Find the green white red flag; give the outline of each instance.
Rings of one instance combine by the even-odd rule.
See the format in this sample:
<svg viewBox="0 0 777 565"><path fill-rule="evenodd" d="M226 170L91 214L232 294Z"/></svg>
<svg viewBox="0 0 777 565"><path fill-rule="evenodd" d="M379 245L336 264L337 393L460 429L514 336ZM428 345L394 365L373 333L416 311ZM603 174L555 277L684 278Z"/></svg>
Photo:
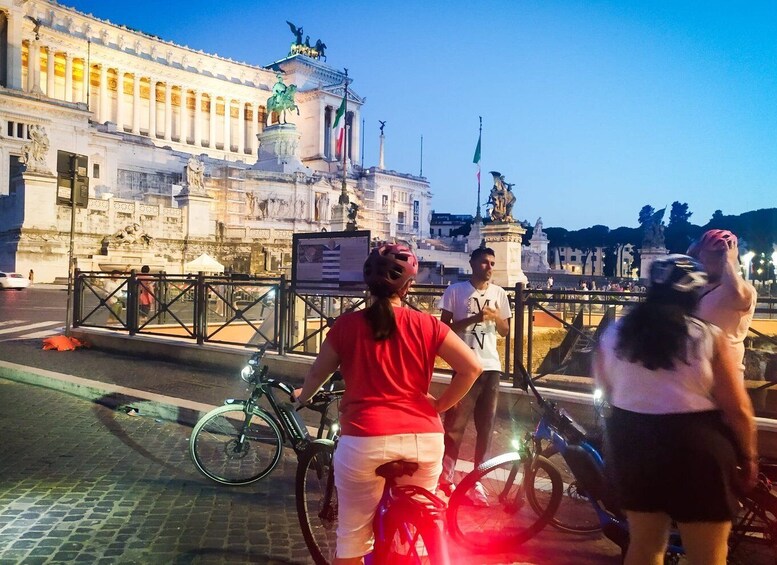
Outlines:
<svg viewBox="0 0 777 565"><path fill-rule="evenodd" d="M334 122L333 129L337 129L341 119L344 115L346 110L346 101L347 91L343 97L342 101L336 113ZM345 128L345 120L343 126L339 129L337 137L337 147L336 151L338 155L342 155L342 151L344 138Z"/></svg>

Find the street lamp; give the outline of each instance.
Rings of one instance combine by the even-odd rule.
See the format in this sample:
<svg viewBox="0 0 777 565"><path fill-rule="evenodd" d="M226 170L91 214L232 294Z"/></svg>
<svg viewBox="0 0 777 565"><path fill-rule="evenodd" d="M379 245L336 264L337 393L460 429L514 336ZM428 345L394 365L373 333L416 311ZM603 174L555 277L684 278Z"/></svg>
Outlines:
<svg viewBox="0 0 777 565"><path fill-rule="evenodd" d="M749 281L751 280L750 273L751 262L755 256L755 254L752 250L741 256L742 265L744 270L745 280Z"/></svg>

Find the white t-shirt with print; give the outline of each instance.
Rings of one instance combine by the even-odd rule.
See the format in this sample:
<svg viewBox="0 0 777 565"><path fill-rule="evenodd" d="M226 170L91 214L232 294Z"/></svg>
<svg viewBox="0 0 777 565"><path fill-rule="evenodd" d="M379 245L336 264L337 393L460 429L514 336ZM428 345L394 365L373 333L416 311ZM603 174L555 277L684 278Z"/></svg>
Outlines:
<svg viewBox="0 0 777 565"><path fill-rule="evenodd" d="M503 319L511 318L511 312L507 295L501 287L491 283L483 290L477 290L470 282L466 281L450 285L445 291L440 302L440 308L452 313L453 323L477 314L486 306L496 309L499 317ZM497 333L495 321L473 324L457 333L476 354L481 362L484 371L502 371L503 367L497 351Z"/></svg>

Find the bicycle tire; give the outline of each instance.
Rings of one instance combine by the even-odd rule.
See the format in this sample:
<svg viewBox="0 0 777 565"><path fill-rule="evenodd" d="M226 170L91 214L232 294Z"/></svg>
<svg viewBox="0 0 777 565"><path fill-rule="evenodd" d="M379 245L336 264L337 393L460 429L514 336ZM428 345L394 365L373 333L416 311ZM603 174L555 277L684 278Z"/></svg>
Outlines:
<svg viewBox="0 0 777 565"><path fill-rule="evenodd" d="M295 493L298 518L305 542L316 565L329 565L335 556L337 519L337 497L334 481L333 459L334 453L334 442L327 440L317 440L310 443L306 449L299 456L295 482Z"/></svg>
<svg viewBox="0 0 777 565"><path fill-rule="evenodd" d="M563 485L560 473L546 458L539 456L532 461L522 461L519 454L512 452L495 457L481 464L461 481L451 496L447 515L449 530L461 545L476 552L499 553L511 550L533 537L547 525L557 510L562 497ZM547 477L548 485L540 491L547 493L547 503L543 504L544 510L539 514L525 501L526 478L532 479L540 472Z"/></svg>
<svg viewBox="0 0 777 565"><path fill-rule="evenodd" d="M254 409L243 442L240 442L241 431L245 423L244 403L223 405L211 411L198 421L193 429L189 443L189 452L198 470L208 478L220 484L232 486L246 485L257 481L271 473L280 460L283 444L281 431L272 416L260 409Z"/></svg>
<svg viewBox="0 0 777 565"><path fill-rule="evenodd" d="M386 517L387 526L385 539L376 541L372 561L372 565L449 565L450 562L446 543L441 529L437 523L428 521L426 517L415 515L413 511L406 511L400 504L393 508L390 508Z"/></svg>
<svg viewBox="0 0 777 565"><path fill-rule="evenodd" d="M584 534L596 533L602 531L598 515L592 504L584 492L579 486L575 477L561 454L555 448L551 447L542 452L542 456L549 460L560 472L563 483L562 497L558 509L549 523L554 528L567 533ZM542 507L542 497L537 497L532 481L527 487L527 497L535 512L540 514L545 511Z"/></svg>
<svg viewBox="0 0 777 565"><path fill-rule="evenodd" d="M747 564L773 563L777 562L777 507L777 498L765 484L759 484L749 493L740 497L740 511L733 522L728 542L729 547L728 562L734 565Z"/></svg>

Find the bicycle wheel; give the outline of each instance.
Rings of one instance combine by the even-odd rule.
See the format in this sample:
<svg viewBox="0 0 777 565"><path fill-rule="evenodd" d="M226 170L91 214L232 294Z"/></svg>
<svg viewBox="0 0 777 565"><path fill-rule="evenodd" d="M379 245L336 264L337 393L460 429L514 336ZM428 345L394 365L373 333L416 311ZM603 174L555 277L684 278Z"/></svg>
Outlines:
<svg viewBox="0 0 777 565"><path fill-rule="evenodd" d="M536 457L533 462L521 460L518 453L506 453L483 463L464 478L454 491L449 501L448 520L449 528L458 542L474 551L498 553L509 550L531 538L544 528L558 508L562 497L563 483L559 472L548 460L540 456ZM536 496L542 500L542 512L536 513L530 504L526 504L526 482L534 485Z"/></svg>
<svg viewBox="0 0 777 565"><path fill-rule="evenodd" d="M221 406L211 411L198 421L192 431L189 446L190 454L199 471L212 480L225 485L246 485L261 479L270 473L279 462L283 445L281 432L273 418L263 411L256 409L251 416L250 422L246 422L243 403Z"/></svg>
<svg viewBox="0 0 777 565"><path fill-rule="evenodd" d="M750 565L773 564L777 561L777 498L765 483L759 483L751 492L740 498L740 511L734 521L729 538L729 547L728 562L735 565L744 564Z"/></svg>
<svg viewBox="0 0 777 565"><path fill-rule="evenodd" d="M334 473L333 464L334 442L326 440L316 440L310 444L299 457L295 483L297 512L303 536L313 559L317 565L328 565L335 557L337 517L337 495L334 483Z"/></svg>
<svg viewBox="0 0 777 565"><path fill-rule="evenodd" d="M428 521L412 517L414 511L404 511L400 506L389 510L387 518L387 526L385 539L376 541L372 563L376 565L446 565L450 562L446 544L440 528L434 521Z"/></svg>
<svg viewBox="0 0 777 565"><path fill-rule="evenodd" d="M563 532L585 534L599 532L601 528L598 516L594 507L572 473L562 455L551 447L542 453L560 472L563 483L563 493L558 509L551 520L550 525ZM545 511L546 497L537 492L534 481L530 481L527 486L527 495L529 502L538 515Z"/></svg>

